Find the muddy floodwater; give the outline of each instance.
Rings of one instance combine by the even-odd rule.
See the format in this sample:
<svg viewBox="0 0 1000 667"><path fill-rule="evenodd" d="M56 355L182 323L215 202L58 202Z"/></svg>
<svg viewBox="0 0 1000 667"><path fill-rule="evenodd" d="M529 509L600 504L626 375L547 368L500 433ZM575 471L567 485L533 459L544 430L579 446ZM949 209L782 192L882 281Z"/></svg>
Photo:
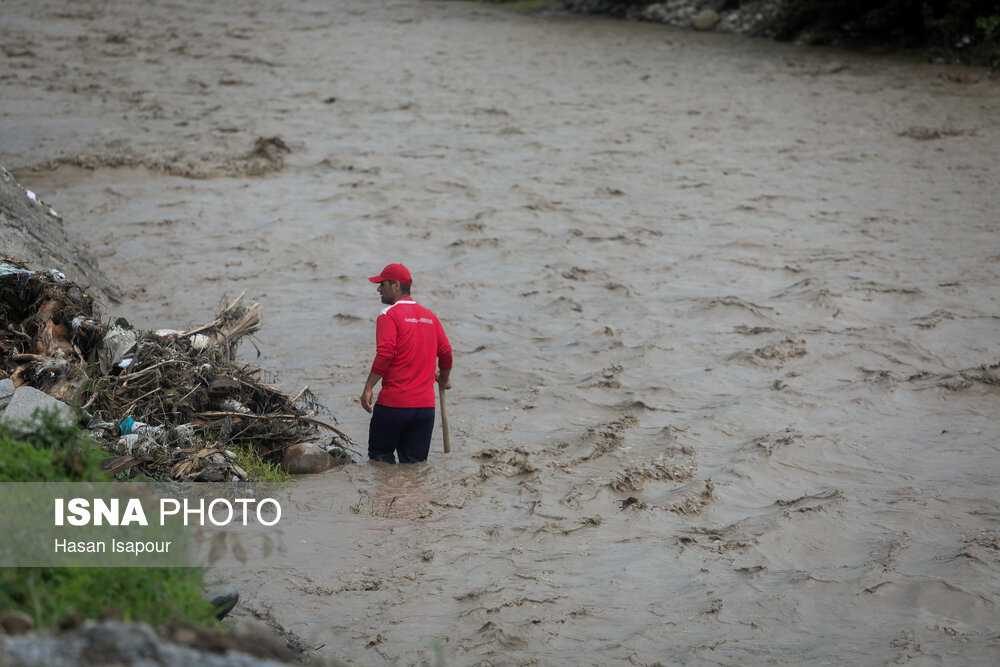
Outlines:
<svg viewBox="0 0 1000 667"><path fill-rule="evenodd" d="M415 271L414 296L440 314L457 352L449 409L454 452L445 456L436 431L429 465L395 469L358 463L294 482L297 502L284 537L309 551L276 569L249 566L234 575L246 609L296 635L311 653L357 664L577 664L996 664L1000 657L1000 83L983 71L583 17L528 17L473 3L397 0L164 2L7 0L0 9L0 160L65 216L124 294L113 310L142 328L178 327L206 320L223 296L245 292L265 307L261 362L288 391L308 384L360 444L367 440L367 415L356 402L372 358L377 295L365 277L400 259Z"/></svg>

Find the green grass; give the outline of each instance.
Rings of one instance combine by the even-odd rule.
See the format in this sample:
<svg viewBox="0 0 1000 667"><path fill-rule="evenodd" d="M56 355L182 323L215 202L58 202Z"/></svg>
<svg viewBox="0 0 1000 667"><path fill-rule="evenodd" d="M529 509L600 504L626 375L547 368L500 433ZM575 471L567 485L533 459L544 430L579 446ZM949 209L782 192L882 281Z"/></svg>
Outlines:
<svg viewBox="0 0 1000 667"><path fill-rule="evenodd" d="M202 593L202 576L200 570L175 568L1 568L0 573L0 609L17 609L31 615L37 627L53 627L69 617L95 618L111 613L127 621L138 621L158 625L170 622L181 622L202 626L215 624L213 609Z"/></svg>
<svg viewBox="0 0 1000 667"><path fill-rule="evenodd" d="M66 426L53 414L41 414L39 428L27 431L0 425L0 482L111 481L101 468L102 463L108 456L87 434L74 426Z"/></svg>
<svg viewBox="0 0 1000 667"><path fill-rule="evenodd" d="M271 483L277 483L286 482L291 479L291 475L277 464L266 461L260 457L259 453L247 447L237 447L232 450L236 455L236 463L247 472L249 479L260 482Z"/></svg>
<svg viewBox="0 0 1000 667"><path fill-rule="evenodd" d="M0 610L16 609L31 615L37 627L51 627L70 617L95 618L110 612L126 620L158 624L176 622L202 626L216 624L211 604L203 598L203 570L196 568L0 568ZM0 425L0 482L112 481L101 468L101 463L107 456L87 434L77 428L64 426L52 415L42 415L37 428L29 432Z"/></svg>

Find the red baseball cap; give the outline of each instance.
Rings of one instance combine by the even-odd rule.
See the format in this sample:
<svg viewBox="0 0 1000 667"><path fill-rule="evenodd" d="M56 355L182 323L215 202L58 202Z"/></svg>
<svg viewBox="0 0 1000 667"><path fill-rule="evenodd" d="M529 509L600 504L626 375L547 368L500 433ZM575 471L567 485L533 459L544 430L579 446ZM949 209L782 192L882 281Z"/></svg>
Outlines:
<svg viewBox="0 0 1000 667"><path fill-rule="evenodd" d="M373 283L380 283L384 281L397 281L401 283L412 283L412 277L411 273L407 267L400 263L393 263L384 267L379 275L369 277L369 281Z"/></svg>

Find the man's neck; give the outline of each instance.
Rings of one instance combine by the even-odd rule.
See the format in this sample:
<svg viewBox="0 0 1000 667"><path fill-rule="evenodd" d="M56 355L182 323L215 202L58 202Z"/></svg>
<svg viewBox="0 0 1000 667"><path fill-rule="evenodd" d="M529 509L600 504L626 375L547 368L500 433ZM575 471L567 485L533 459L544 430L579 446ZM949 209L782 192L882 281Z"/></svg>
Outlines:
<svg viewBox="0 0 1000 667"><path fill-rule="evenodd" d="M389 305L394 305L401 302L413 302L412 296L407 294L403 294L394 300Z"/></svg>

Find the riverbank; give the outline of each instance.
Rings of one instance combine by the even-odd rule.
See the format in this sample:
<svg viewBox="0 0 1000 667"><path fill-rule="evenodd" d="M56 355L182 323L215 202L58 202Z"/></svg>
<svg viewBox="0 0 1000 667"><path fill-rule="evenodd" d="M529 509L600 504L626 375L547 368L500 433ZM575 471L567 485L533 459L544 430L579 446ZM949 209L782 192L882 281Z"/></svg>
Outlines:
<svg viewBox="0 0 1000 667"><path fill-rule="evenodd" d="M303 649L257 621L251 621L249 610L242 610L237 620L220 625L216 622L217 610L204 591L203 568L134 568L4 567L0 569L0 664L11 667L61 667L116 664L173 667L194 664L222 667L277 667L302 657ZM100 482L112 479L101 467L109 456L81 431L57 418L48 418L27 429L0 423L0 483L22 482ZM4 526L11 526L10 517L5 517Z"/></svg>
<svg viewBox="0 0 1000 667"><path fill-rule="evenodd" d="M747 35L811 45L833 46L866 53L870 55L892 53L939 64L952 63L1000 68L1000 9L988 2L970 3L948 8L947 4L878 2L852 6L848 3L825 3L808 0L670 0L663 2L639 0L492 0L512 9L545 15L560 11L611 16L665 24L679 28Z"/></svg>
<svg viewBox="0 0 1000 667"><path fill-rule="evenodd" d="M119 292L98 267L96 259L87 251L84 241L73 229L67 230L62 214L50 205L37 193L22 186L4 166L0 164L0 254L19 258L40 270L58 270L106 303L119 298Z"/></svg>
<svg viewBox="0 0 1000 667"><path fill-rule="evenodd" d="M224 446L199 423L204 450L190 449L197 429L190 423L181 441L171 435L176 430L135 421L133 415L157 422L168 420L161 397L151 418L141 414L145 389L119 403L113 398L144 374L142 367L190 365L208 361L222 371L229 356L214 350L219 326L199 327L203 351L177 354L165 362L155 358L172 346L162 332L155 336L131 330L123 318L113 316L113 326L94 307L94 298L115 304L119 295L72 229L72 212L68 221L38 193L21 185L0 165L0 372L0 482L99 482L125 478L249 479L255 482L285 480L290 476L264 457L281 461L283 427L238 444L228 438ZM165 667L198 663L220 667L262 667L307 658L307 646L273 620L265 625L247 604L224 627L216 623L216 615L228 613L239 597L229 589L222 595L204 590L203 568L138 568L0 567L0 663L14 667L52 667L60 665L155 664ZM53 553L166 553L172 542L54 540ZM192 396L207 377L204 365L197 378L178 375L154 377L153 393ZM254 390L271 409L284 399L274 389L258 384L251 368L243 362L224 371ZM220 322L227 346L235 348L260 320L243 315ZM33 408L58 410L29 426ZM79 430L76 419L82 408L92 416L82 419L92 431ZM294 418L299 410L286 401L284 419ZM255 449L258 440L267 440L268 451ZM131 345L122 343L122 337L132 336ZM103 375L118 366L114 377ZM229 417L239 423L241 413Z"/></svg>

